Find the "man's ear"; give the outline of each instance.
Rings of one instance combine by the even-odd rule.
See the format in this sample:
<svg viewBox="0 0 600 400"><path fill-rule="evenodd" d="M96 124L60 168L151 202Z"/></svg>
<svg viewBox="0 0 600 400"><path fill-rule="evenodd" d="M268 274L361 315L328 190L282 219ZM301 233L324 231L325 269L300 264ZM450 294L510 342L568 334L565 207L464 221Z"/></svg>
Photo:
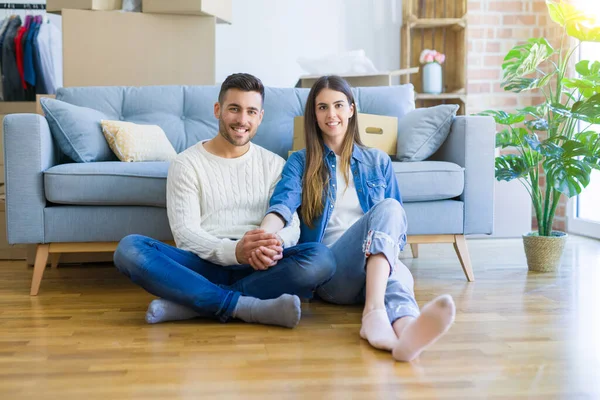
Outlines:
<svg viewBox="0 0 600 400"><path fill-rule="evenodd" d="M264 109L261 109L259 116L259 124L261 123L264 115Z"/></svg>
<svg viewBox="0 0 600 400"><path fill-rule="evenodd" d="M214 114L215 118L219 119L220 118L220 114L221 110L220 109L221 107L219 102L215 102L214 107Z"/></svg>

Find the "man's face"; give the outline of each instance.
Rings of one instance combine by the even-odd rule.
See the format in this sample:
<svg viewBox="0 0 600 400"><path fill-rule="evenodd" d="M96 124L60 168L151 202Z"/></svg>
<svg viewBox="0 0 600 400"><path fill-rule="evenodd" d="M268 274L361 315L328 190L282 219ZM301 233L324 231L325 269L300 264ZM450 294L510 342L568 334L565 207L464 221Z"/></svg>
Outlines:
<svg viewBox="0 0 600 400"><path fill-rule="evenodd" d="M219 121L219 133L230 143L235 146L244 146L254 137L263 117L262 100L260 93L252 91L248 92L235 89L229 89L224 96L222 104L216 103L214 109L215 116Z"/></svg>

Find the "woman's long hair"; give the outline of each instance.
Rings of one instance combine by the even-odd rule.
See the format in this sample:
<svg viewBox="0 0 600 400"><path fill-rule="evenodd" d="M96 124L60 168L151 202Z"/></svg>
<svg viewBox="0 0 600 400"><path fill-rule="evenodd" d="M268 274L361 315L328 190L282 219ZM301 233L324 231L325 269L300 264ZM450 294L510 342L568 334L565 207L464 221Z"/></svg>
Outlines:
<svg viewBox="0 0 600 400"><path fill-rule="evenodd" d="M340 158L341 164L340 166L347 186L349 182L349 176L348 172L354 143L364 146L360 139L357 121L357 110L350 85L342 78L338 76L323 76L316 81L309 93L305 110L305 121L304 128L306 148L306 161L303 184L301 214L303 221L312 229L314 220L322 214L324 209L324 196L328 196L329 171L323 160L324 146L323 135L316 118L316 98L323 89L328 88L345 94L349 105L354 107L354 115L349 119L346 133L343 142Z"/></svg>

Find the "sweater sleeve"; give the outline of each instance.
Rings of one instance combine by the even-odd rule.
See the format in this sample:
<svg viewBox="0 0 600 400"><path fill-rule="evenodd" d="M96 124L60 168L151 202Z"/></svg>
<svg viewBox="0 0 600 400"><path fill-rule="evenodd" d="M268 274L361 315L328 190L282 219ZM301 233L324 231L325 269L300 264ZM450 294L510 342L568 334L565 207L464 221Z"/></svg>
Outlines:
<svg viewBox="0 0 600 400"><path fill-rule="evenodd" d="M239 265L235 253L237 241L226 239L220 239L212 235L202 228L201 224L202 218L202 211L200 205L200 196L202 188L196 173L189 167L175 159L170 166L167 179L167 210L170 227L178 247L192 252L207 261L220 265Z"/></svg>

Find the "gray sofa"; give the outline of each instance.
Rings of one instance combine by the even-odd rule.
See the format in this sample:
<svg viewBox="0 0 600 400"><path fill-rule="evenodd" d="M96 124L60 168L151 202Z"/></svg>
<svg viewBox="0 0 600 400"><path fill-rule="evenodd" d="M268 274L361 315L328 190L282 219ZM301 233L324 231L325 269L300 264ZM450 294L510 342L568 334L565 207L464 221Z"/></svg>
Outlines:
<svg viewBox="0 0 600 400"><path fill-rule="evenodd" d="M166 241L172 241L165 206L168 163L162 162L127 163L116 161L76 163L69 160L61 150L46 118L36 114L11 114L4 119L7 236L10 244L38 244L31 289L31 295L36 295L50 254L54 254L54 259L62 253L114 251L119 240L129 234L138 233ZM393 162L409 221L408 240L416 256L418 243L453 243L467 279L474 279L464 235L492 233L493 222L494 150L494 121L487 117L460 117L454 120L449 136L441 147L430 159L420 162ZM217 131L217 121L213 115L213 106L220 88L211 86L164 86L160 87L92 87L59 89L56 98L70 104L97 110L107 118L161 126L178 153L200 140L212 137ZM294 117L302 114L309 89L291 88L266 88L265 115L254 142L286 158L292 146ZM412 85L354 88L359 112L400 117L415 108Z"/></svg>

